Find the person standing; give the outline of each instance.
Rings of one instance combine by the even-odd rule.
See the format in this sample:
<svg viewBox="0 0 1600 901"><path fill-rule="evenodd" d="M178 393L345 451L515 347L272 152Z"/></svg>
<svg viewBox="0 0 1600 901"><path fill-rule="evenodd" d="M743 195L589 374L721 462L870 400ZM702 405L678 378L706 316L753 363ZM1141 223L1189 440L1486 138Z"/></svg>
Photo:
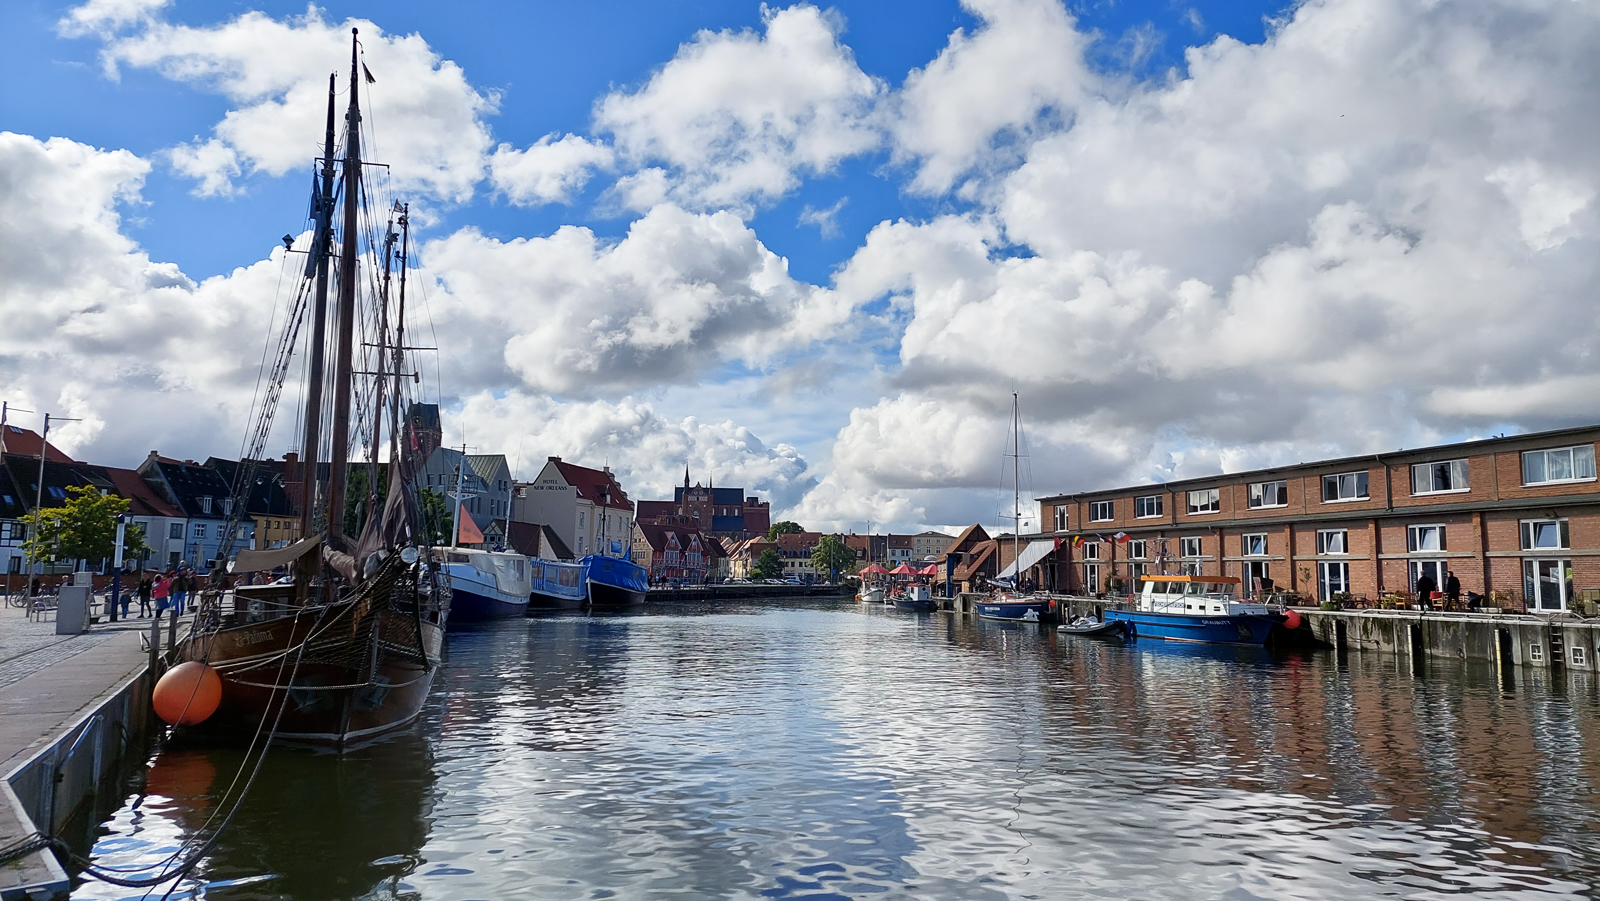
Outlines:
<svg viewBox="0 0 1600 901"><path fill-rule="evenodd" d="M170 604L169 598L172 582L171 573L163 573L155 579L152 591L154 602L154 614L158 619Z"/></svg>
<svg viewBox="0 0 1600 901"><path fill-rule="evenodd" d="M1416 581L1415 588L1419 607L1423 610L1431 610L1431 595L1438 588L1433 576L1423 572Z"/></svg>
<svg viewBox="0 0 1600 901"><path fill-rule="evenodd" d="M1446 609L1458 609L1459 605L1461 586L1459 580L1452 571L1447 571L1444 589L1445 598L1447 603Z"/></svg>
<svg viewBox="0 0 1600 901"><path fill-rule="evenodd" d="M137 591L139 600L140 610L139 616L142 617L150 615L150 604L153 585L150 577L146 575L141 580L138 585Z"/></svg>
<svg viewBox="0 0 1600 901"><path fill-rule="evenodd" d="M176 616L183 616L185 602L187 598L187 579L184 570L180 569L171 580L170 589L171 602Z"/></svg>

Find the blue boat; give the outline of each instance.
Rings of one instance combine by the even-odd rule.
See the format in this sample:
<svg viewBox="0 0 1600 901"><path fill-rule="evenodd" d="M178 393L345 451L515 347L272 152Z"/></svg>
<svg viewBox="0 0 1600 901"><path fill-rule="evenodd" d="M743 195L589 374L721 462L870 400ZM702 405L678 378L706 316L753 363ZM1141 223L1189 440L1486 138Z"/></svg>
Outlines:
<svg viewBox="0 0 1600 901"><path fill-rule="evenodd" d="M1006 596L1001 596L993 600L976 602L976 608L980 618L1003 621L1026 623L1042 623L1052 621L1055 613L1053 600L1045 599L1035 599Z"/></svg>
<svg viewBox="0 0 1600 901"><path fill-rule="evenodd" d="M480 621L503 617L524 615L528 604L530 586L528 576L527 558L519 554L460 548L445 549L444 568L450 579L451 593L450 624Z"/></svg>
<svg viewBox="0 0 1600 901"><path fill-rule="evenodd" d="M531 594L528 607L529 612L559 610L577 610L583 606L587 597L587 593L583 575L584 567L582 563L570 563L541 560L529 560Z"/></svg>
<svg viewBox="0 0 1600 901"><path fill-rule="evenodd" d="M612 609L643 605L648 591L648 570L626 559L595 555L590 555L582 558L583 577L588 605L593 609Z"/></svg>
<svg viewBox="0 0 1600 901"><path fill-rule="evenodd" d="M1104 613L1105 620L1126 623L1135 637L1206 643L1260 645L1266 642L1274 626L1283 621L1283 615L1272 613L1265 605L1240 601L1233 595L1239 584L1238 578L1218 576L1177 576L1160 575L1144 577L1141 593L1136 596L1131 609L1123 610L1108 609Z"/></svg>

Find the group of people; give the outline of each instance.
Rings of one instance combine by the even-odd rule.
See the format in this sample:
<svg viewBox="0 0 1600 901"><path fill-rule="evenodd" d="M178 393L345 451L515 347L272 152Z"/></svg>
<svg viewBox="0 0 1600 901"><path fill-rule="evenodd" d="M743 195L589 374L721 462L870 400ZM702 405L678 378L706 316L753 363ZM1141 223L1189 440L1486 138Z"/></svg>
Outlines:
<svg viewBox="0 0 1600 901"><path fill-rule="evenodd" d="M1441 590L1441 588L1432 576L1425 572L1416 579L1415 588L1419 605L1424 611L1432 608L1432 594ZM1459 609L1461 585L1459 580L1452 571L1445 571L1445 583L1442 589L1447 609Z"/></svg>
<svg viewBox="0 0 1600 901"><path fill-rule="evenodd" d="M134 591L124 595L121 602L121 615L128 618L132 599L136 596L139 603L139 616L150 616L152 611L158 618L169 609L173 610L175 616L182 616L187 606L198 599L201 588L201 579L194 571L181 568L142 578Z"/></svg>

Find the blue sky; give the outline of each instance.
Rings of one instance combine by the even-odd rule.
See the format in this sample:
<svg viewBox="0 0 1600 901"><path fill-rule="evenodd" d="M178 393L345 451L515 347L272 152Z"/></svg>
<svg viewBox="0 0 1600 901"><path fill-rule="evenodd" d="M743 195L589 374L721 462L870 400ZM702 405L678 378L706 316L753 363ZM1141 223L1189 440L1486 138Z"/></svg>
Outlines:
<svg viewBox="0 0 1600 901"><path fill-rule="evenodd" d="M1593 72L1594 11L1556 2L1457 4L1332 0L1298 4L993 0L833 3L333 4L27 0L0 6L0 192L0 310L15 326L0 341L0 397L83 417L62 439L79 455L128 466L149 449L204 456L242 432L264 318L278 300L278 236L302 230L321 101L295 92L337 66L347 19L367 20L374 120L420 222L421 285L443 345L435 391L453 437L514 454L604 458L648 498L691 468L768 493L787 512L820 525L952 525L990 517L1009 392L1022 392L1040 493L1176 477L1588 421L1600 413L1584 303L1594 289Z"/></svg>

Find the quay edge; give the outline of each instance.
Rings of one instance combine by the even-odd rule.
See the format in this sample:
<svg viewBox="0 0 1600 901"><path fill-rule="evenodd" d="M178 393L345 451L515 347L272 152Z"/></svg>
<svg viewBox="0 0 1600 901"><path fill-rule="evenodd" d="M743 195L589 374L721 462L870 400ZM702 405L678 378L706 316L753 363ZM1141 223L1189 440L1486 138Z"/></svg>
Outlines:
<svg viewBox="0 0 1600 901"><path fill-rule="evenodd" d="M1373 650L1417 657L1477 660L1548 669L1556 666L1576 672L1595 672L1595 653L1600 647L1600 623L1568 617L1548 617L1514 614L1464 614L1382 610L1334 611L1296 608L1317 638L1337 649Z"/></svg>

